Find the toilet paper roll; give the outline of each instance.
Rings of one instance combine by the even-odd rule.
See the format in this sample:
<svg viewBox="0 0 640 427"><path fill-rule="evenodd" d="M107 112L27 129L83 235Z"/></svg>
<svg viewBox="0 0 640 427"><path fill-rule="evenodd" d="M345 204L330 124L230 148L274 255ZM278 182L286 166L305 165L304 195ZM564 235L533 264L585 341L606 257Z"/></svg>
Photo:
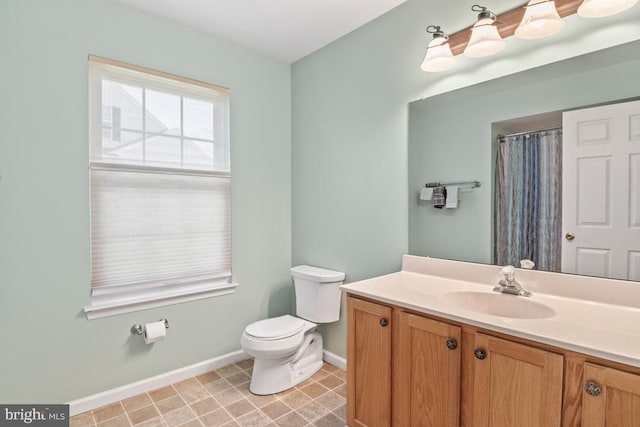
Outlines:
<svg viewBox="0 0 640 427"><path fill-rule="evenodd" d="M166 336L166 329L165 324L163 320L151 323L145 324L144 340L146 344L150 344L164 339Z"/></svg>

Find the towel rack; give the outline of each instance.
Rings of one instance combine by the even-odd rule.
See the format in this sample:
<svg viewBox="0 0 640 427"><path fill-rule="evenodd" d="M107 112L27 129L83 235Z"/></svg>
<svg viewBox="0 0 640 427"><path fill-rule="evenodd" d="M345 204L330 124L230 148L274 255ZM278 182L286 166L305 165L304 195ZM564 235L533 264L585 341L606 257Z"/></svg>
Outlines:
<svg viewBox="0 0 640 427"><path fill-rule="evenodd" d="M425 187L430 188L442 186L446 187L447 186L451 186L456 185L461 187L462 188L479 188L482 184L478 181L476 180L474 181L452 182L448 183L432 182L426 184Z"/></svg>

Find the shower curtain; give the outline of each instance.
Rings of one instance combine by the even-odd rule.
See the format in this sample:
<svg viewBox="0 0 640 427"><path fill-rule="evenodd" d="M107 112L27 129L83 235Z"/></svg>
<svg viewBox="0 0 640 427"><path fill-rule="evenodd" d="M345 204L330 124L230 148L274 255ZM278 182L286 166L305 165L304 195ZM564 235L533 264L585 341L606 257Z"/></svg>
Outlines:
<svg viewBox="0 0 640 427"><path fill-rule="evenodd" d="M512 265L519 267L519 260L527 258L536 263L536 269L548 271L560 271L561 264L562 174L562 129L554 129L543 131L499 137L495 171L496 190L494 196L494 263L501 265Z"/></svg>

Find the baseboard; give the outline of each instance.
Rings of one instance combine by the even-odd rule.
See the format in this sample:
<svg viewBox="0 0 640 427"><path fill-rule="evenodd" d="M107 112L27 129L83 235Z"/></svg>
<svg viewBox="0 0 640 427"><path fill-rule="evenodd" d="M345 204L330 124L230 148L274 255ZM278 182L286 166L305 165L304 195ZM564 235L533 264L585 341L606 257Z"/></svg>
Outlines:
<svg viewBox="0 0 640 427"><path fill-rule="evenodd" d="M347 362L346 359L335 354L327 350L323 350L323 360L326 362L343 370L347 370L346 369Z"/></svg>
<svg viewBox="0 0 640 427"><path fill-rule="evenodd" d="M249 358L249 356L241 350L237 350L208 360L161 374L142 380L109 390L69 402L70 408L70 416L76 415L85 412L107 405L159 388L199 375L206 373L230 364ZM323 350L323 360L332 365L346 371L346 359L326 350Z"/></svg>
<svg viewBox="0 0 640 427"><path fill-rule="evenodd" d="M70 408L70 416L75 415L117 402L121 400L159 388L199 375L203 374L233 363L246 359L250 357L243 350L239 350L188 366L174 370L129 384L69 402Z"/></svg>

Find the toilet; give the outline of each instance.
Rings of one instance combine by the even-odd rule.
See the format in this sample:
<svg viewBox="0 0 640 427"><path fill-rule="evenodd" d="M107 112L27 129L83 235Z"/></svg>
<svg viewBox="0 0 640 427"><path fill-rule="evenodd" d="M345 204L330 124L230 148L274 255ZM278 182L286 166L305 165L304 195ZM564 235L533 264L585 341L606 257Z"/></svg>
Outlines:
<svg viewBox="0 0 640 427"><path fill-rule="evenodd" d="M318 330L318 323L328 323L338 321L340 313L341 286L345 277L344 273L306 265L302 265L291 268L291 272L294 282L296 301L296 316L285 315L254 322L246 327L241 338L241 346L245 353L255 358L250 386L250 392L259 395L275 394L292 387L316 373L323 366L323 346L322 337Z"/></svg>

